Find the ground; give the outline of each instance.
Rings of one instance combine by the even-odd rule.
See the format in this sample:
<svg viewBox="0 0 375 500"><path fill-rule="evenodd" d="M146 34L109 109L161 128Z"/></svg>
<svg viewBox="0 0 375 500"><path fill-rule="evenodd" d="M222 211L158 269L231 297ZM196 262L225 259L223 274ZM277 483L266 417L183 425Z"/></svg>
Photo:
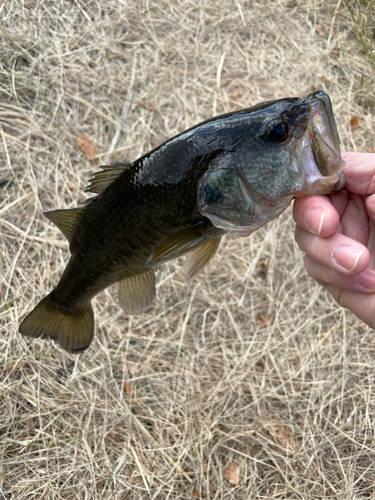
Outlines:
<svg viewBox="0 0 375 500"><path fill-rule="evenodd" d="M25 339L18 334L18 323L56 283L69 257L67 241L41 213L50 209L75 207L86 198L83 192L90 174L102 164L133 160L162 141L211 116L284 96L304 96L315 89L323 89L332 99L343 150L374 151L374 10L369 1L205 1L131 0L75 1L11 0L0 4L1 26L0 55L0 499L7 499L222 499L374 499L375 411L375 332L338 305L305 273L302 254L293 241L291 210L247 239L225 236L216 257L199 278L187 284L181 258L158 269L157 300L149 312L138 317L126 316L119 307L114 286L98 295L94 301L96 336L88 351L77 356L67 354L50 341ZM82 135L91 139L94 149L83 151L76 140Z"/></svg>

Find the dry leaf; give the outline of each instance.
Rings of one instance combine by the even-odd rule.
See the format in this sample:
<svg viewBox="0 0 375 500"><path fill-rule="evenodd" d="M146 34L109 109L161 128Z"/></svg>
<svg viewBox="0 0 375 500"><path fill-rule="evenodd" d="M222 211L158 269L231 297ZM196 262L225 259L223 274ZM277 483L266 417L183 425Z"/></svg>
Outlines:
<svg viewBox="0 0 375 500"><path fill-rule="evenodd" d="M88 137L82 134L80 134L77 139L77 142L79 146L86 156L88 160L92 161L93 160L94 160L97 154L94 144Z"/></svg>
<svg viewBox="0 0 375 500"><path fill-rule="evenodd" d="M255 456L258 453L260 449L258 445L254 445L250 448L250 452Z"/></svg>
<svg viewBox="0 0 375 500"><path fill-rule="evenodd" d="M336 46L337 47L334 47L331 53L332 62L334 66L338 67L342 67L343 65L343 64L340 60L340 48Z"/></svg>
<svg viewBox="0 0 375 500"><path fill-rule="evenodd" d="M319 78L326 83L334 84L335 82L335 81L325 75L320 75Z"/></svg>
<svg viewBox="0 0 375 500"><path fill-rule="evenodd" d="M331 57L336 60L339 59L340 55L340 48L336 46L332 49L331 53Z"/></svg>
<svg viewBox="0 0 375 500"><path fill-rule="evenodd" d="M265 368L264 365L265 364L261 361L259 361L255 364L255 368L256 372L261 373L263 373Z"/></svg>
<svg viewBox="0 0 375 500"><path fill-rule="evenodd" d="M151 102L148 104L148 108L153 111L157 111L155 110L157 109L155 103Z"/></svg>
<svg viewBox="0 0 375 500"><path fill-rule="evenodd" d="M2 285L0 291L0 296L4 297L6 292L6 288L5 285Z"/></svg>
<svg viewBox="0 0 375 500"><path fill-rule="evenodd" d="M261 278L265 279L267 276L269 268L269 262L261 262L259 267L260 267L258 274Z"/></svg>
<svg viewBox="0 0 375 500"><path fill-rule="evenodd" d="M354 131L358 128L359 124L358 118L354 117L353 116L350 120L350 127L352 131Z"/></svg>
<svg viewBox="0 0 375 500"><path fill-rule="evenodd" d="M272 323L274 318L270 315L267 315L257 314L257 317L256 317L259 324L263 329Z"/></svg>
<svg viewBox="0 0 375 500"><path fill-rule="evenodd" d="M325 33L321 25L319 24L317 24L315 28L316 32L320 35L318 36L324 37L325 35Z"/></svg>
<svg viewBox="0 0 375 500"><path fill-rule="evenodd" d="M375 148L371 146L367 148L367 152L369 153L373 153L375 152Z"/></svg>
<svg viewBox="0 0 375 500"><path fill-rule="evenodd" d="M193 496L195 497L199 497L201 493L201 489L198 490L192 493Z"/></svg>
<svg viewBox="0 0 375 500"><path fill-rule="evenodd" d="M113 431L108 434L108 435L110 438L116 442L121 442L122 438L121 434L116 431Z"/></svg>
<svg viewBox="0 0 375 500"><path fill-rule="evenodd" d="M134 387L129 383L125 381L123 385L123 389L125 393L129 395L131 397L135 397L136 395L136 391Z"/></svg>
<svg viewBox="0 0 375 500"><path fill-rule="evenodd" d="M130 363L126 363L126 367L128 371L131 375L134 375L139 372L140 368L140 365L136 363L134 363L128 362Z"/></svg>
<svg viewBox="0 0 375 500"><path fill-rule="evenodd" d="M231 92L231 96L233 99L237 99L241 97L241 92L237 89L236 89Z"/></svg>
<svg viewBox="0 0 375 500"><path fill-rule="evenodd" d="M224 466L223 472L225 477L230 483L234 485L238 485L239 483L239 471L240 473L239 466L235 463L237 462L231 461L225 468Z"/></svg>
<svg viewBox="0 0 375 500"><path fill-rule="evenodd" d="M74 50L78 48L78 41L74 38L70 40L68 44L69 49Z"/></svg>
<svg viewBox="0 0 375 500"><path fill-rule="evenodd" d="M295 453L299 451L297 444L294 438L294 434L292 428L284 424L268 424L267 428L270 434L276 439L278 443L282 446L288 451Z"/></svg>

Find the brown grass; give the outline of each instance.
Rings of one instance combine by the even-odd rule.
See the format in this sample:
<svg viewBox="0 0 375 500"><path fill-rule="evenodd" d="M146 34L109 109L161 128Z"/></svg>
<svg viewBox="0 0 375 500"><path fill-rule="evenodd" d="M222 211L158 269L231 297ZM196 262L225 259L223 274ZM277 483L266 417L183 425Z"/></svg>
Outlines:
<svg viewBox="0 0 375 500"><path fill-rule="evenodd" d="M133 159L174 134L210 116L273 98L307 94L313 88L326 90L332 99L344 149L367 150L375 149L373 114L375 98L371 52L360 43L355 19L365 19L364 41L371 40L371 11L365 2L223 0L219 2L110 0L74 1L10 0L0 4L1 28L0 45L0 247L0 499L7 499L233 499L374 499L375 407L374 381L375 333L338 305L304 273L301 254L294 244L290 211L246 240L226 236L218 254L200 278L186 285L181 261L168 263L158 271L158 299L149 314L131 318L120 312L114 288L101 293L94 302L97 332L90 348L81 356L70 356L48 341L26 340L18 334L18 322L56 283L69 256L67 241L42 215L43 210L74 207L84 199L83 189L97 165L87 160L76 142L81 133L91 138L98 153L97 164ZM229 483L224 468L232 461L239 467L239 485ZM359 127L352 132L349 119L358 117Z"/></svg>

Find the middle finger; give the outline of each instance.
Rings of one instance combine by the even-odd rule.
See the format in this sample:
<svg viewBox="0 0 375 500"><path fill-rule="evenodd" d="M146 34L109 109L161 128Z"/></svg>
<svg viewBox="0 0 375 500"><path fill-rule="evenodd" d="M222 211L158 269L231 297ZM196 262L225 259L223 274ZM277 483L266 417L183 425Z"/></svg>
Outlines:
<svg viewBox="0 0 375 500"><path fill-rule="evenodd" d="M370 254L367 248L360 243L340 233L336 233L328 238L321 238L312 234L297 226L295 233L295 239L300 249L315 260L339 272L346 274L358 274L364 271L368 266L370 262Z"/></svg>

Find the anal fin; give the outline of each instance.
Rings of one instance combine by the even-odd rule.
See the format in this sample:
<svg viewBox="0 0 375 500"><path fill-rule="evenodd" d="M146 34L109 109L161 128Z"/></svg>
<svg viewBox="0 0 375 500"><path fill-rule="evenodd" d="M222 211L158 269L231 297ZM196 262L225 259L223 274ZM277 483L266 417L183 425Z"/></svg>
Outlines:
<svg viewBox="0 0 375 500"><path fill-rule="evenodd" d="M204 268L208 264L215 254L218 248L221 238L217 238L206 243L190 252L187 257L184 264L185 269L187 278L188 282L189 281L195 278Z"/></svg>
<svg viewBox="0 0 375 500"><path fill-rule="evenodd" d="M144 273L124 279L118 282L118 289L120 306L126 313L136 315L148 310L151 306L156 294L155 283L155 275L153 270L150 270Z"/></svg>

